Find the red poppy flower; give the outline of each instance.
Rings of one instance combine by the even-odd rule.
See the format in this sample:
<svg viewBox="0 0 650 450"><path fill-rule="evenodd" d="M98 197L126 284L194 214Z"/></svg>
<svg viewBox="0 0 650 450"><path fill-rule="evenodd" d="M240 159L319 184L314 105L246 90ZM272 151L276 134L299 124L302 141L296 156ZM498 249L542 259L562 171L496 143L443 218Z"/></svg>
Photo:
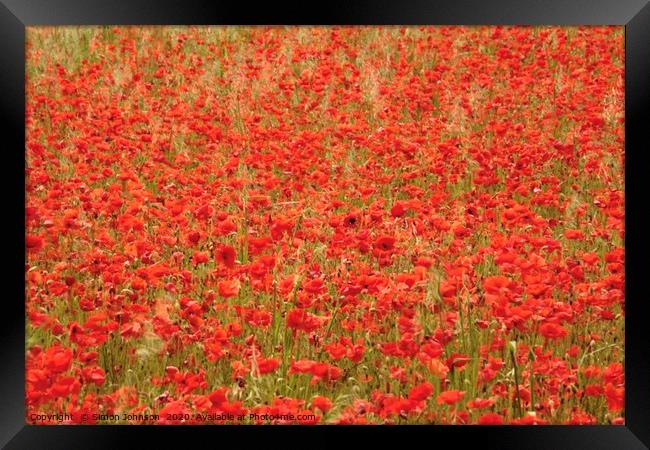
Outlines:
<svg viewBox="0 0 650 450"><path fill-rule="evenodd" d="M27 235L25 239L27 249L30 251L37 251L43 248L44 241L42 237L35 235Z"/></svg>
<svg viewBox="0 0 650 450"><path fill-rule="evenodd" d="M265 374L274 372L279 366L279 360L276 358L268 358L266 359L260 359L257 363L260 374Z"/></svg>
<svg viewBox="0 0 650 450"><path fill-rule="evenodd" d="M607 401L607 406L610 411L616 412L620 411L624 408L625 400L625 389L622 387L616 387L611 383L605 384L604 391L605 397Z"/></svg>
<svg viewBox="0 0 650 450"><path fill-rule="evenodd" d="M73 354L71 349L58 346L52 346L45 352L44 359L45 367L55 373L63 372L69 369L71 365Z"/></svg>
<svg viewBox="0 0 650 450"><path fill-rule="evenodd" d="M390 211L392 216L395 217L400 217L404 215L407 210L408 206L405 202L397 201L393 206Z"/></svg>
<svg viewBox="0 0 650 450"><path fill-rule="evenodd" d="M217 283L218 288L219 296L226 298L234 297L238 295L240 288L240 284L238 280L224 280Z"/></svg>
<svg viewBox="0 0 650 450"><path fill-rule="evenodd" d="M377 238L374 243L374 248L382 252L389 252L393 250L396 242L394 237L386 235Z"/></svg>
<svg viewBox="0 0 650 450"><path fill-rule="evenodd" d="M503 424L503 417L500 415L496 413L491 413L489 412L482 415L478 418L478 424L483 425L499 425Z"/></svg>
<svg viewBox="0 0 650 450"><path fill-rule="evenodd" d="M313 408L318 408L321 412L326 413L331 409L333 405L332 401L328 398L323 396L318 395L313 397L311 403Z"/></svg>
<svg viewBox="0 0 650 450"><path fill-rule="evenodd" d="M358 225L360 218L358 213L354 212L350 212L345 216L343 220L343 224L347 227L353 227L357 225Z"/></svg>
<svg viewBox="0 0 650 450"><path fill-rule="evenodd" d="M315 361L309 360L299 360L292 363L290 367L289 373L306 373L310 372L316 363Z"/></svg>
<svg viewBox="0 0 650 450"><path fill-rule="evenodd" d="M215 257L216 261L224 265L229 268L231 268L235 265L236 253L235 249L231 246L227 245L221 245L217 247L215 253Z"/></svg>
<svg viewBox="0 0 650 450"><path fill-rule="evenodd" d="M409 392L408 398L410 400L418 402L426 400L433 392L433 386L429 383L425 382L413 387Z"/></svg>
<svg viewBox="0 0 650 450"><path fill-rule="evenodd" d="M564 234L567 239L574 240L579 240L584 239L584 235L583 231L570 229L571 230L566 230Z"/></svg>
<svg viewBox="0 0 650 450"><path fill-rule="evenodd" d="M539 331L545 338L550 339L560 339L564 337L568 334L567 330L559 324L551 323L545 323L540 326Z"/></svg>
<svg viewBox="0 0 650 450"><path fill-rule="evenodd" d="M208 262L209 260L209 253L207 252L199 252L197 251L193 253L192 262L195 265Z"/></svg>
<svg viewBox="0 0 650 450"><path fill-rule="evenodd" d="M318 294L323 292L327 289L321 278L315 278L303 284L304 290L310 293L314 294Z"/></svg>
<svg viewBox="0 0 650 450"><path fill-rule="evenodd" d="M289 311L287 315L287 325L289 328L298 329L308 332L314 331L324 323L324 319L308 312L301 308L297 308Z"/></svg>
<svg viewBox="0 0 650 450"><path fill-rule="evenodd" d="M466 391L455 390L443 391L436 399L436 400L439 405L445 404L452 405L459 402L463 397Z"/></svg>
<svg viewBox="0 0 650 450"><path fill-rule="evenodd" d="M468 402L467 403L467 407L471 409L479 409L491 407L496 402L492 399L485 399L477 398Z"/></svg>

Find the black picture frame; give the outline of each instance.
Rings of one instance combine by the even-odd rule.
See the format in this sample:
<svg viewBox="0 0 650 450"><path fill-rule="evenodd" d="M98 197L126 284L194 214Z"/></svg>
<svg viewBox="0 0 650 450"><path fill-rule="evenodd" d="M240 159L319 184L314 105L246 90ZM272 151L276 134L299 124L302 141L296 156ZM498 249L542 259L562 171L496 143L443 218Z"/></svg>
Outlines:
<svg viewBox="0 0 650 450"><path fill-rule="evenodd" d="M225 435L245 443L251 435L265 440L281 436L284 443L302 445L337 445L360 433L386 442L405 443L404 432L413 433L437 446L442 439L455 445L471 443L484 448L542 449L546 448L641 449L650 447L650 355L641 281L643 248L642 196L643 176L641 159L648 136L645 112L650 104L650 4L644 0L509 0L384 1L328 2L311 10L301 3L249 5L238 2L186 0L182 2L170 0L91 1L75 0L0 0L0 109L5 130L2 136L4 183L3 197L5 258L8 264L3 272L4 286L11 286L3 297L0 333L0 444L9 449L35 448L133 448L143 438L149 447L165 447L190 440L223 445ZM625 359L626 399L626 426L496 426L328 427L228 427L44 426L26 425L24 399L25 324L24 295L24 216L24 166L25 98L25 27L32 25L101 25L121 25L184 24L414 24L609 25L625 25L625 137L626 228L625 233L626 265L626 344Z"/></svg>

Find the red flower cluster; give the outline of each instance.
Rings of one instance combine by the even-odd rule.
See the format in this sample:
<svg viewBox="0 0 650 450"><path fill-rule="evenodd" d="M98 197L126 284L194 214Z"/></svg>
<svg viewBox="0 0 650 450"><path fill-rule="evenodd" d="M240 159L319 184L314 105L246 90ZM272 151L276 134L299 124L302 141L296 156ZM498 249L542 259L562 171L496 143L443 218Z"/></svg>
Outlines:
<svg viewBox="0 0 650 450"><path fill-rule="evenodd" d="M269 423L622 424L624 415L624 310L623 35L621 27L207 27L27 28L26 213L27 416L66 412L74 423L117 423L106 415L127 413L131 423Z"/></svg>

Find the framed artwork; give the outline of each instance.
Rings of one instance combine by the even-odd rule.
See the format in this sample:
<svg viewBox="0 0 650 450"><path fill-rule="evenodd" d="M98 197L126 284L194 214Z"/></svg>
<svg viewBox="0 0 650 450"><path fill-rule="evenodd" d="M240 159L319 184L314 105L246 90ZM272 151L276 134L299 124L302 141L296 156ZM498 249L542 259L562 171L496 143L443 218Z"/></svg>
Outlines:
<svg viewBox="0 0 650 450"><path fill-rule="evenodd" d="M401 442L405 433L497 448L648 448L648 355L641 273L641 155L647 131L650 8L645 1L623 1L332 3L308 12L298 5L253 7L227 2L2 1L1 14L3 116L5 127L7 282L12 288L4 301L1 443L8 448L109 448L134 446L136 436L165 447L188 441L220 442L224 435L335 444L358 434Z"/></svg>

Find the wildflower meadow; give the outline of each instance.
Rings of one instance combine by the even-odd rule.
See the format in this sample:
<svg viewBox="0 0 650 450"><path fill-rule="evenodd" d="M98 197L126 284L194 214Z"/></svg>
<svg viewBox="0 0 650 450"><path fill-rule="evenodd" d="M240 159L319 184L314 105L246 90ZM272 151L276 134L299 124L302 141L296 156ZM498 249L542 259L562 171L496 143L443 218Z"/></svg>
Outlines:
<svg viewBox="0 0 650 450"><path fill-rule="evenodd" d="M624 424L624 28L620 27L123 27L28 27L26 55L26 261L25 270L27 422L91 424Z"/></svg>

